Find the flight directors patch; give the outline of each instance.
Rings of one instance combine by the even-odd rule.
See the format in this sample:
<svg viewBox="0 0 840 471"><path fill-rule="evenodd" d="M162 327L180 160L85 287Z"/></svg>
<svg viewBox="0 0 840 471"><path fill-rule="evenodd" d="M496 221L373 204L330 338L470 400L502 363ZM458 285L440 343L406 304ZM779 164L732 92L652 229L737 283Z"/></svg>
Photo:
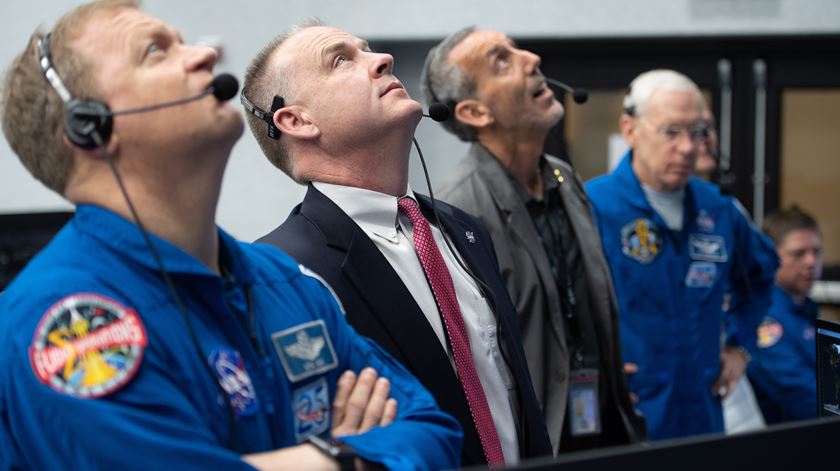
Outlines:
<svg viewBox="0 0 840 471"><path fill-rule="evenodd" d="M634 259L643 264L648 264L652 262L661 250L661 239L660 235L652 221L644 218L639 218L624 225L621 230L622 251L625 255Z"/></svg>
<svg viewBox="0 0 840 471"><path fill-rule="evenodd" d="M295 437L298 444L313 435L319 435L327 430L330 424L330 411L329 394L326 380L322 377L314 382L294 391L292 408L294 412Z"/></svg>
<svg viewBox="0 0 840 471"><path fill-rule="evenodd" d="M337 367L338 361L334 348L323 320L317 320L301 324L271 335L272 341L289 380L296 382L327 371Z"/></svg>
<svg viewBox="0 0 840 471"><path fill-rule="evenodd" d="M29 352L31 365L36 376L41 382L62 393L82 398L96 398L114 392L130 381L139 368L147 341L146 332L140 319L136 312L107 297L91 293L78 293L64 298L49 308L37 326Z"/></svg>
<svg viewBox="0 0 840 471"><path fill-rule="evenodd" d="M237 416L242 417L252 415L258 411L259 406L256 392L241 355L238 351L225 349L215 350L210 356L209 362L227 396L230 403Z"/></svg>

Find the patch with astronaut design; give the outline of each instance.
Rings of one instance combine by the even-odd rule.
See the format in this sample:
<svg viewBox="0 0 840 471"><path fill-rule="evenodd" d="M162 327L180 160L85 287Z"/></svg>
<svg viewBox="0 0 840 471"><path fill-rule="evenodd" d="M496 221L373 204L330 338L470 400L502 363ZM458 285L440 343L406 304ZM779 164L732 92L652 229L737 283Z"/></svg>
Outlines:
<svg viewBox="0 0 840 471"><path fill-rule="evenodd" d="M30 363L35 375L41 382L62 393L82 398L96 398L112 393L128 383L139 369L147 342L146 332L139 316L135 311L106 296L93 293L78 293L66 297L53 304L44 315L36 328L29 352Z"/></svg>
<svg viewBox="0 0 840 471"><path fill-rule="evenodd" d="M650 219L642 218L638 218L622 226L621 232L622 253L627 256L634 259L640 263L645 264L651 263L661 251L662 238L660 233L656 226Z"/></svg>

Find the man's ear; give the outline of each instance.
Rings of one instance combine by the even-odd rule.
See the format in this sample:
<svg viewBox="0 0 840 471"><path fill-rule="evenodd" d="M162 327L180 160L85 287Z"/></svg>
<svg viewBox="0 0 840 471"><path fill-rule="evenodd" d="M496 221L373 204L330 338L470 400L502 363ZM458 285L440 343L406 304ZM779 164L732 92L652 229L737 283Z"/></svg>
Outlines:
<svg viewBox="0 0 840 471"><path fill-rule="evenodd" d="M475 128L482 128L491 125L495 120L492 112L488 107L478 100L474 99L466 99L457 103L454 110L455 117L461 122Z"/></svg>
<svg viewBox="0 0 840 471"><path fill-rule="evenodd" d="M632 148L635 148L638 131L638 119L625 113L619 118L619 128L622 135Z"/></svg>
<svg viewBox="0 0 840 471"><path fill-rule="evenodd" d="M320 130L317 125L313 122L306 109L299 106L292 106L284 107L279 109L274 113L273 118L274 125L283 133L294 137L298 139L309 140L317 138L320 134Z"/></svg>

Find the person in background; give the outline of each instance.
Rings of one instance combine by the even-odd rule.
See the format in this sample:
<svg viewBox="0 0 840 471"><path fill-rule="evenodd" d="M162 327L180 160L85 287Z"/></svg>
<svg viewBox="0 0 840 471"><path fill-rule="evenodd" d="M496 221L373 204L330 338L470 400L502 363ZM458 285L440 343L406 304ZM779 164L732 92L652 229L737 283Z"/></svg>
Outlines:
<svg viewBox="0 0 840 471"><path fill-rule="evenodd" d="M613 173L593 179L585 185L611 270L619 304L623 356L633 374L629 376L630 390L640 398L637 407L644 413L651 439L655 440L724 430L721 399L727 397L742 376L755 345L755 330L769 305L773 275L778 263L770 241L753 229L746 217L736 208L731 197L721 195L717 187L693 177L700 144L708 135L708 124L702 119L703 101L697 85L682 74L669 70L653 70L636 76L624 101L624 112L618 123L631 148ZM723 294L730 294L729 309L723 313ZM726 327L723 341L721 327Z"/></svg>
<svg viewBox="0 0 840 471"><path fill-rule="evenodd" d="M564 110L542 76L539 56L520 48L504 33L469 27L450 35L428 53L421 81L427 103L442 102L451 108L453 116L443 123L443 127L471 145L468 154L440 187L439 197L477 216L490 230L505 283L514 302L535 387L543 409L555 453L636 442L644 437L644 428L632 408L622 368L618 335L617 306L609 271L581 182L569 164L542 151L549 130L562 118Z"/></svg>
<svg viewBox="0 0 840 471"><path fill-rule="evenodd" d="M820 279L822 268L822 238L819 226L811 215L795 205L772 213L765 218L764 231L774 242L781 263L775 275L775 285L773 289L773 303L757 330L757 352L749 366L748 373L766 421L771 423L812 418L817 416L815 321L819 313L818 305L808 296L815 282Z"/></svg>
<svg viewBox="0 0 840 471"><path fill-rule="evenodd" d="M695 164L695 175L700 179L708 182L713 181L716 172L718 168L719 150L719 142L715 118L708 106L704 106L701 116L701 118L706 124L708 131L706 136L700 143L697 158Z"/></svg>

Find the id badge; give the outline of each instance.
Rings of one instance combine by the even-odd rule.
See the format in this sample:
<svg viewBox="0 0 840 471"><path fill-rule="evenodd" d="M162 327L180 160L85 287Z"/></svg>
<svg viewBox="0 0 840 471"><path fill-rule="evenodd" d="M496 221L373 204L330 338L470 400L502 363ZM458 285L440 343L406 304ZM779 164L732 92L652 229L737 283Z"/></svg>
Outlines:
<svg viewBox="0 0 840 471"><path fill-rule="evenodd" d="M598 386L599 374L598 369L578 369L572 371L570 376L568 410L567 416L570 420L570 430L572 436L577 437L597 434L601 433L601 421L599 409L599 390Z"/></svg>

